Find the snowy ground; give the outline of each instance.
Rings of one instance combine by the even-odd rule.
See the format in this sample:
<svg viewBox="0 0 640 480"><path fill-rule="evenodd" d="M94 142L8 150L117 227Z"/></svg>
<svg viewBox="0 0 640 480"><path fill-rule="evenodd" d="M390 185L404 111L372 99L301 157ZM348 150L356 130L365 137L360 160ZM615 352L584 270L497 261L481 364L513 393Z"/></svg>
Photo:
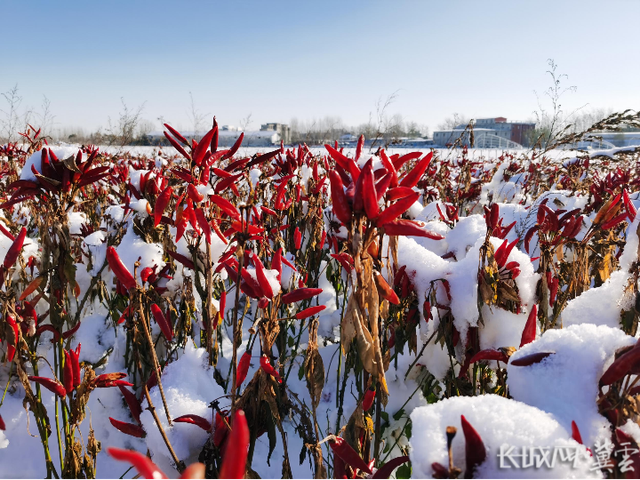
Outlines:
<svg viewBox="0 0 640 480"><path fill-rule="evenodd" d="M550 329L541 335L538 324L536 340L518 349L531 308L540 303L537 285L540 280L538 234L533 234L530 253L519 242L505 261L518 263L519 273L515 281L521 305L517 312L484 305L478 298L478 267L487 229L482 206L489 204L489 195L499 206L503 225L517 223L505 237L511 244L535 222L535 213L540 207L540 198L532 198L525 189L526 171L504 178L510 159L500 160L502 150L470 150L468 159L486 163L485 170L495 165L495 174L482 188L474 208L462 213L455 225L446 225L435 206L445 207L443 200L419 201L409 211L409 217L426 222L429 230L444 235L444 241L410 236L399 238L398 263L405 266L421 307L433 286L446 278L450 292L439 286L434 293L440 302L447 303L460 338L465 339L470 329L477 329L480 349L517 348L506 369L509 398L492 395L444 398L432 404L418 387L427 371L443 384L451 368L457 376L465 354L460 345L453 359L444 344L432 341L422 348L440 326L442 309L432 305L430 322L420 307L416 351L423 353L419 359L407 349L392 362L386 375L390 393L384 441L384 456L392 458L410 451L414 479L433 476L433 462L448 466L445 431L448 425L459 429L452 448L455 464L463 469L467 455L459 416L464 415L483 438L487 458L475 472L477 478L601 478L601 474L588 450L611 438L611 422L597 411L598 381L620 348L636 344L636 340L620 328L620 311L632 305L630 268L638 259L638 220L625 224L619 236L627 243L618 252L618 267L601 286L593 287L566 304L559 321L564 328ZM147 434L145 439L133 438L113 428L108 417L128 422L133 420L118 388L96 389L87 406L87 418L81 426L82 438L88 437L90 425L103 447L96 464L99 478L120 478L129 468L105 454L106 447L131 448L141 452L149 451L154 461L173 478L178 475L150 412L144 411L140 420ZM320 315L320 351L325 367L324 387L317 414L322 439L344 424L359 402L354 375L348 378L342 418L337 417L338 392L341 387L339 328L345 297L337 294L324 269L317 285L324 290L316 303L328 306ZM24 389L14 377L9 381L7 362L0 366L0 384L9 386L0 409L7 430L0 431L0 478L41 478L47 474L33 415L23 408ZM210 401L225 397L225 391L214 379L214 369L207 365L206 351L191 341L176 351L161 378L172 418L189 413L211 419ZM103 230L83 238L83 256L95 266L88 272L86 264L77 264L77 279L83 296L106 256L106 238L113 238L114 222L125 221L128 228L116 248L125 265L133 272L136 259L141 262L138 273L145 267L164 267L163 245L143 241L134 230L134 220L148 217L145 200L138 201L126 215L120 203L114 201L102 223ZM108 311L98 298L85 306L80 327L70 342L72 349L82 343L80 361L94 363L105 359L97 374L126 371L124 356L127 341L124 325L114 327ZM150 393L164 428L179 457L189 463L196 461L208 434L192 424L168 425L157 386ZM553 468L501 468L498 454L504 446L573 450L572 461L556 462ZM269 461L269 440L265 434L256 443L252 468L263 478L279 478L282 473L283 444L278 441ZM304 443L296 431L296 418L283 421L294 478L312 478L314 469L310 461L297 462ZM590 198L562 188L553 188L546 193L552 210L583 209ZM299 355L287 380L288 389L309 405L310 399L305 378L298 374L304 357ZM226 377L230 367L232 330L224 323L222 353L216 368ZM43 357L39 375L52 376L44 360L54 364L50 333L43 333L37 351ZM193 271L180 265L172 280L166 283L170 295L179 295L183 278L193 276ZM518 367L510 363L535 352L554 352L538 364ZM128 153L161 160L157 147L126 148ZM87 217L76 211L68 214L72 233L78 233ZM284 269L281 288L290 292L300 276ZM25 261L38 252L38 239L32 237L21 254ZM212 257L217 262L225 250L224 244L213 234ZM577 238L583 238L593 221L597 211L586 214ZM43 405L51 412L55 411L54 394L43 389ZM258 350L255 346L247 381L259 370ZM624 430L640 443L640 428L630 420ZM57 436L49 437L54 464L59 465ZM4 258L12 242L0 234L0 258ZM100 275L110 290L114 284L113 274L107 267ZM572 439L572 420L579 426L584 446ZM246 347L252 321L245 321L241 355ZM576 155L563 151L549 153L558 162ZM240 149L236 157L249 156L265 149ZM140 173L131 171L131 185L140 185ZM300 340L300 352L306 348L309 334L305 331ZM458 155L443 149L436 154L442 159ZM492 237L490 243L498 251L504 239ZM412 437L399 436L410 420ZM190 254L184 241L177 245L178 253ZM640 201L631 189L629 197L637 209ZM233 302L228 300L224 317L230 318ZM28 168L24 168L22 179L35 178ZM7 342L0 343L0 356L5 357ZM388 155L408 153L407 149L390 150ZM153 338L160 337L160 328L154 323ZM43 302L36 307L40 315L47 309ZM75 148L69 147L59 153L60 159ZM252 300L250 314L256 312L257 304ZM312 149L313 154L324 154L323 149ZM117 156L118 149L103 149ZM324 457L329 458L329 449L325 444ZM197 339L201 325L194 325ZM198 296L197 309L203 308Z"/></svg>

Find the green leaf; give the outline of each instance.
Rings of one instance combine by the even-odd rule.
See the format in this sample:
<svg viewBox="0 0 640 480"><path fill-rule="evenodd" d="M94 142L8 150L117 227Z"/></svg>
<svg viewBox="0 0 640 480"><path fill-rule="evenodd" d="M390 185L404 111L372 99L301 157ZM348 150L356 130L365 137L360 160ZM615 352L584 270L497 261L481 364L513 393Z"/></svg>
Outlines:
<svg viewBox="0 0 640 480"><path fill-rule="evenodd" d="M400 409L400 410L396 412L393 416L394 420L398 421L405 413L404 409Z"/></svg>
<svg viewBox="0 0 640 480"><path fill-rule="evenodd" d="M396 478L399 479L410 479L412 475L412 473L411 462L407 462L396 469L395 474Z"/></svg>

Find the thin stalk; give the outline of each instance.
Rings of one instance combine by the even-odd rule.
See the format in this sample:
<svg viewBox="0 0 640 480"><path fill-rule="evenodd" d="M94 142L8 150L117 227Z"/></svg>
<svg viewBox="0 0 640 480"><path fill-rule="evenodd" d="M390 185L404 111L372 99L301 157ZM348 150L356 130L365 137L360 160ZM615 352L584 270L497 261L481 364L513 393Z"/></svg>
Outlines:
<svg viewBox="0 0 640 480"><path fill-rule="evenodd" d="M157 384L159 388L167 419L169 425L172 426L173 422L170 416L162 384L160 367L155 348L146 320L142 307L142 302L138 302L140 322L143 326L143 329L150 348L152 357L154 364L154 368L156 372Z"/></svg>
<svg viewBox="0 0 640 480"><path fill-rule="evenodd" d="M302 319L300 323L300 329L298 333L293 351L292 352L293 358L294 360L297 355L298 349L300 344L301 336L304 330L306 319ZM285 383L287 381L292 369L294 363L292 360L285 376Z"/></svg>
<svg viewBox="0 0 640 480"><path fill-rule="evenodd" d="M11 379L11 375L10 374L6 385L4 389L2 397L0 400L0 408L4 402L5 397L9 387Z"/></svg>
<svg viewBox="0 0 640 480"><path fill-rule="evenodd" d="M55 395L55 421L57 438L58 442L58 446L61 470L64 468L63 455L62 441L60 429L59 412L59 400L57 395ZM54 370L56 370L57 364L57 350L58 349L54 348Z"/></svg>
<svg viewBox="0 0 640 480"><path fill-rule="evenodd" d="M175 452L163 428L151 399L148 388L145 383L143 387L145 396L149 405L148 409L151 413L162 437L170 453L172 458L176 465L177 470L181 473L185 470L186 466L185 466L184 462L180 461Z"/></svg>
<svg viewBox="0 0 640 480"><path fill-rule="evenodd" d="M207 337L207 342L206 342L210 365L214 365L214 357L213 350L214 344L213 340L214 330L213 326L214 322L213 315L211 310L213 295L213 279L211 259L211 246L207 241L206 245L205 268L206 286L206 306L202 311L206 313Z"/></svg>
<svg viewBox="0 0 640 480"><path fill-rule="evenodd" d="M244 260L244 251L245 243L244 236L241 236L242 241L238 248L237 252L239 257L238 265L237 280L235 295L235 305L233 313L233 324L232 377L232 408L231 414L233 418L236 408L237 384L237 348L241 340L242 330L242 318L238 319L238 313L240 298L240 290L241 276Z"/></svg>
<svg viewBox="0 0 640 480"><path fill-rule="evenodd" d="M379 458L380 445L381 441L381 403L380 386L380 382L376 382L376 411L375 434L374 458Z"/></svg>

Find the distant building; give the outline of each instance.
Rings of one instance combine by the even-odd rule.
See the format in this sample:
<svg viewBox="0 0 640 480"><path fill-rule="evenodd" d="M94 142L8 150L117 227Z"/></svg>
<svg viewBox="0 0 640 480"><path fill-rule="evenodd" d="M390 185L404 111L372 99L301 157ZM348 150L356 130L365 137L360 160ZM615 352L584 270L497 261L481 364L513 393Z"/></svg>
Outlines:
<svg viewBox="0 0 640 480"><path fill-rule="evenodd" d="M285 144L289 145L291 142L291 130L289 126L285 124L275 123L269 123L261 125L260 131L273 131L277 132L280 136L281 140L283 140Z"/></svg>
<svg viewBox="0 0 640 480"><path fill-rule="evenodd" d="M529 146L531 142L531 137L532 133L535 128L535 123L517 122L507 122L506 117L495 117L493 118L476 119L473 123L474 140L481 140L481 144L485 146L514 148L516 143L519 146ZM469 134L464 132L467 125L461 124L451 130L435 131L433 139L435 144L441 146L445 146L455 144L456 140L461 139L460 146L469 146L471 138Z"/></svg>

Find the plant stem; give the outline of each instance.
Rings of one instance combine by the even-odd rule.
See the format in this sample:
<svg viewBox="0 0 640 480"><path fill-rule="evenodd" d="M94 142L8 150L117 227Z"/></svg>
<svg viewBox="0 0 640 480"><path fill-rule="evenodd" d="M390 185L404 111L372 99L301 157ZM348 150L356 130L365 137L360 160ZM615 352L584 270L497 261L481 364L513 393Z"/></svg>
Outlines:
<svg viewBox="0 0 640 480"><path fill-rule="evenodd" d="M238 319L238 313L240 298L240 290L241 276L244 260L244 245L245 247L244 237L242 237L242 241L238 248L237 253L239 257L238 265L237 280L235 296L235 305L233 313L233 317L232 366L232 410L231 412L232 418L236 408L237 384L237 351L238 345L241 341L242 333L242 318Z"/></svg>
<svg viewBox="0 0 640 480"><path fill-rule="evenodd" d="M155 348L146 320L142 307L142 301L138 302L140 322L142 324L146 339L148 341L156 373L157 380L157 384L159 388L167 419L170 426L174 425L173 424L168 408L162 384L160 367Z"/></svg>
<svg viewBox="0 0 640 480"><path fill-rule="evenodd" d="M162 437L170 453L175 464L177 469L180 473L185 470L186 466L185 466L184 462L180 461L175 452L169 440L159 419L155 408L152 402L147 385L144 383L143 390L149 406L148 409L151 413Z"/></svg>

